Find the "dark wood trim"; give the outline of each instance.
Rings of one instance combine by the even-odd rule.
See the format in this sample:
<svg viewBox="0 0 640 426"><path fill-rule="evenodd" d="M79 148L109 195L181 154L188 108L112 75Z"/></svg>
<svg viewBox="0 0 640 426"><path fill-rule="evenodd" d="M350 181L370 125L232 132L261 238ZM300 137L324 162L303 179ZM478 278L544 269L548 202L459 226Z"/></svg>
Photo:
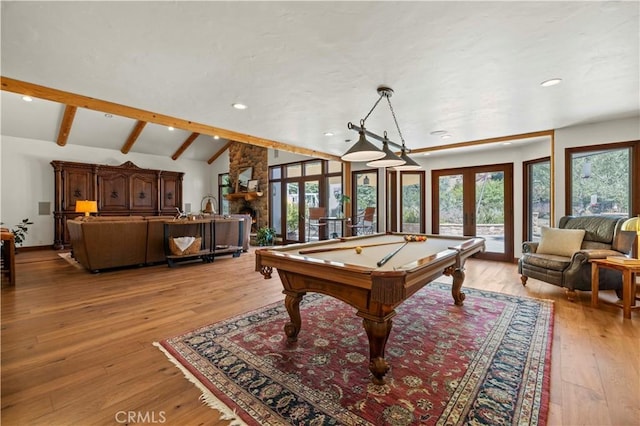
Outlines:
<svg viewBox="0 0 640 426"><path fill-rule="evenodd" d="M387 209L386 230L394 232L398 232L398 172L392 169L388 169L386 176L386 191Z"/></svg>

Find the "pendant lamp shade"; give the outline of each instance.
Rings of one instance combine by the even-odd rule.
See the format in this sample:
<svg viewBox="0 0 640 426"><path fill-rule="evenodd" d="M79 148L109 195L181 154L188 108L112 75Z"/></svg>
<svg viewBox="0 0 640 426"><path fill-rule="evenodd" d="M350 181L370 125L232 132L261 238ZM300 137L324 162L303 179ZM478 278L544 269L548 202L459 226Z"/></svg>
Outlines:
<svg viewBox="0 0 640 426"><path fill-rule="evenodd" d="M384 153L384 157L368 162L366 166L373 167L390 167L405 165L405 161L399 157L389 149L388 144L385 137L382 150Z"/></svg>
<svg viewBox="0 0 640 426"><path fill-rule="evenodd" d="M372 143L365 138L364 129L363 127L359 132L359 139L341 158L342 160L352 162L361 162L375 160L384 157L385 153L379 149Z"/></svg>
<svg viewBox="0 0 640 426"><path fill-rule="evenodd" d="M421 166L411 158L408 155L405 150L406 149L402 149L400 157L402 159L405 161L405 164L398 166L394 166L394 170L402 171L415 170L421 169Z"/></svg>

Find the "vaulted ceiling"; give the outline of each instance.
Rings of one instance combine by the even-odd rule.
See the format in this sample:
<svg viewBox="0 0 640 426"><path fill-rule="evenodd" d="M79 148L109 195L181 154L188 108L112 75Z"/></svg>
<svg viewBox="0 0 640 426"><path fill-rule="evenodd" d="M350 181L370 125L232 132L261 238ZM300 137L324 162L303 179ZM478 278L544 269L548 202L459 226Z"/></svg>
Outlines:
<svg viewBox="0 0 640 426"><path fill-rule="evenodd" d="M1 2L2 134L11 136L205 161L212 161L231 139L326 158L338 158L358 136L346 123L359 124L378 99L377 87L384 84L395 90L391 100L406 145L416 153L515 135L535 136L550 129L640 115L640 22L637 2L109 2ZM366 128L380 135L386 130L393 141L401 142L388 106L384 99L366 121ZM552 78L562 78L561 84L544 88L539 83ZM22 94L32 94L34 102L22 102ZM249 108L236 110L231 105L239 101Z"/></svg>

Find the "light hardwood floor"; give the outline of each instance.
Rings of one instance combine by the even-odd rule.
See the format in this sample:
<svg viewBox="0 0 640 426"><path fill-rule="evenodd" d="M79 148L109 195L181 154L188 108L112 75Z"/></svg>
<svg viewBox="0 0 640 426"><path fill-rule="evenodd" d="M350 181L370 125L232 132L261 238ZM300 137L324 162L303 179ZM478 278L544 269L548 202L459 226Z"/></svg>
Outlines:
<svg viewBox="0 0 640 426"><path fill-rule="evenodd" d="M59 257L55 251L22 251L17 256L17 287L2 287L1 418L3 425L114 425L124 418L122 412L148 413L147 419L170 425L227 425L227 421L220 421L218 412L205 406L198 400L200 393L151 343L282 299L280 279L264 280L254 269L253 250L238 258L222 257L210 264L181 265L173 268L162 265L92 274L74 267ZM620 309L606 305L594 310L590 306L590 293L580 293L577 302L569 303L560 288L530 278L526 288L520 284L515 265L472 259L468 261L465 286L518 295L555 300L555 316L551 376L550 425L640 425L640 315L634 310L631 320L624 320Z"/></svg>

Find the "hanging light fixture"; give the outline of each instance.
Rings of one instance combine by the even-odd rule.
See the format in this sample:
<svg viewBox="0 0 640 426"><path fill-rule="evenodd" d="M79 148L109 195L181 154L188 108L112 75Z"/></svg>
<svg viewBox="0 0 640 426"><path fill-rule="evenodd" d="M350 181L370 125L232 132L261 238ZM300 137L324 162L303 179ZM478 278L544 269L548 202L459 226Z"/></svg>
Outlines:
<svg viewBox="0 0 640 426"><path fill-rule="evenodd" d="M361 128L359 131L359 141L349 149L341 158L343 161L358 162L369 161L384 157L385 153L380 150L372 143L365 138L364 120L361 120Z"/></svg>
<svg viewBox="0 0 640 426"><path fill-rule="evenodd" d="M421 168L421 166L411 158L408 155L404 147L402 147L401 152L400 158L404 160L406 162L402 165L393 167L393 169L398 171L417 170Z"/></svg>
<svg viewBox="0 0 640 426"><path fill-rule="evenodd" d="M389 149L388 145L389 141L387 137L387 133L385 130L384 134L383 147L382 151L385 153L385 156L379 159L374 160L367 163L367 166L372 167L392 167L404 165L406 161L402 159L395 154Z"/></svg>
<svg viewBox="0 0 640 426"><path fill-rule="evenodd" d="M384 86L378 86L377 91L379 98L366 116L360 122L360 127L355 126L349 121L348 128L359 132L360 139L346 154L341 157L343 161L368 161L367 166L378 167L393 167L397 170L412 170L420 168L419 164L410 158L407 154L409 150L405 145L390 99L394 92L391 88ZM383 97L386 98L402 143L401 145L396 144L388 139L386 131L382 137L366 130L364 126L366 120L371 114ZM383 149L378 151L377 147L365 139L365 135L383 142ZM363 140L367 142L366 151L370 158L362 159L357 153L361 151L364 147ZM391 145L401 150L401 156L399 157L388 147ZM373 159L372 144L378 153Z"/></svg>

